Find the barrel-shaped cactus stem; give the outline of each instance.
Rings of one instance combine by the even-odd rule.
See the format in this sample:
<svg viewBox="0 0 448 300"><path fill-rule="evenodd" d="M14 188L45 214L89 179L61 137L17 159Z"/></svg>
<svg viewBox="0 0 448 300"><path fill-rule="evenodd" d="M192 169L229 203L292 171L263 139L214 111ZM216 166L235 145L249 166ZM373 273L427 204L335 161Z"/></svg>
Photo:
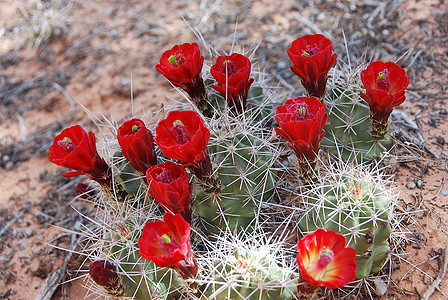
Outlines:
<svg viewBox="0 0 448 300"><path fill-rule="evenodd" d="M295 266L289 262L287 258L289 254L283 244L284 240L274 240L260 231L250 233L242 231L237 234L227 231L220 234L216 243L206 243L207 250L199 260L204 269L210 270L202 280L202 292L205 299L286 299L291 299L295 291L298 276Z"/></svg>

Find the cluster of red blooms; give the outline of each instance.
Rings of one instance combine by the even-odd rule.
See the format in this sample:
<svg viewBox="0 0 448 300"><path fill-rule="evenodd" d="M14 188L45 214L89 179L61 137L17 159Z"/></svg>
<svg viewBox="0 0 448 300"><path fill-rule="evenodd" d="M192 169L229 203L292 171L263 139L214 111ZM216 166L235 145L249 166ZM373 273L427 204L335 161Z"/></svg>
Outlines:
<svg viewBox="0 0 448 300"><path fill-rule="evenodd" d="M127 121L117 129L117 138L123 154L135 170L147 179L151 195L165 210L164 220L147 223L138 244L143 258L153 261L156 265L175 269L185 279L197 276L198 268L190 243L191 203L192 185L185 167L201 182L209 182L213 172L207 149L210 133L199 114L193 111L172 111L156 128L155 140L141 119L134 119ZM275 129L278 134L287 140L302 166L315 164L321 141L325 134L323 128L327 120L326 108L322 101L325 92L328 73L336 59L331 42L322 35L307 35L294 41L288 50L288 54L293 63L291 70L301 78L302 84L308 92L308 97L299 97L287 100L283 105L277 107L275 117L279 127ZM302 278L313 287L322 286L333 288L341 287L355 278L356 265L354 261L356 254L352 248L346 248L345 238L336 233L321 229L307 235L298 242L297 262L301 269ZM62 175L69 177L83 174L97 182L105 189L112 190L112 169L97 152L94 133L85 131L81 126L77 125L66 129L59 134L50 148L49 158L53 163L74 170ZM360 95L370 104L373 132L379 135L386 129L392 108L405 100L405 89L409 83L405 71L392 62L374 62L360 75L367 92ZM198 104L206 100L206 92L201 74L204 58L200 53L198 44L177 45L164 53L156 69L168 79L173 85L182 89ZM219 56L210 71L218 84L211 86L226 99L228 104L239 112L244 113L248 91L254 80L250 78L251 68L250 60L243 55L235 53L228 56ZM107 262L98 261L90 266L90 274L99 285L108 286L116 280L117 274L114 266ZM165 156L178 162L168 161L158 165L154 141ZM79 193L88 197L88 187L80 185Z"/></svg>

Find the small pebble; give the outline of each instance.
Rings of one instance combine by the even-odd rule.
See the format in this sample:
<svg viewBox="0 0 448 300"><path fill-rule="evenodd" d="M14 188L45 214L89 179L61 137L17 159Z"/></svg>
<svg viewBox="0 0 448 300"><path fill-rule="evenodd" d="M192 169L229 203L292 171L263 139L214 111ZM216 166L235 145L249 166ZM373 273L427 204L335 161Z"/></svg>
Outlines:
<svg viewBox="0 0 448 300"><path fill-rule="evenodd" d="M118 35L118 30L116 29L112 29L110 32L110 36L113 37L117 37Z"/></svg>
<svg viewBox="0 0 448 300"><path fill-rule="evenodd" d="M284 69L288 67L286 66L288 66L286 62L282 61L278 61L280 62L277 62L277 68L280 69Z"/></svg>
<svg viewBox="0 0 448 300"><path fill-rule="evenodd" d="M434 118L430 118L428 121L428 124L432 126L436 126L437 125L439 121L438 120Z"/></svg>
<svg viewBox="0 0 448 300"><path fill-rule="evenodd" d="M448 196L448 190L446 189L442 189L440 192L441 195L444 196Z"/></svg>
<svg viewBox="0 0 448 300"><path fill-rule="evenodd" d="M448 114L447 110L444 108L439 110L439 115L443 117L446 117Z"/></svg>
<svg viewBox="0 0 448 300"><path fill-rule="evenodd" d="M27 237L29 237L33 235L34 234L34 230L30 228L26 228L24 232Z"/></svg>
<svg viewBox="0 0 448 300"><path fill-rule="evenodd" d="M23 242L19 241L18 240L17 245L20 250L23 250L27 248L28 247L28 243L27 242Z"/></svg>
<svg viewBox="0 0 448 300"><path fill-rule="evenodd" d="M130 81L128 79L125 79L121 80L120 84L123 86L129 86L130 85Z"/></svg>
<svg viewBox="0 0 448 300"><path fill-rule="evenodd" d="M441 136L437 136L436 139L436 141L438 144L443 146L445 143L445 139Z"/></svg>
<svg viewBox="0 0 448 300"><path fill-rule="evenodd" d="M416 188L416 183L412 182L409 182L407 185L408 189L411 189L412 190Z"/></svg>
<svg viewBox="0 0 448 300"><path fill-rule="evenodd" d="M417 183L416 184L418 188L422 188L423 186L423 181L421 180L417 180Z"/></svg>

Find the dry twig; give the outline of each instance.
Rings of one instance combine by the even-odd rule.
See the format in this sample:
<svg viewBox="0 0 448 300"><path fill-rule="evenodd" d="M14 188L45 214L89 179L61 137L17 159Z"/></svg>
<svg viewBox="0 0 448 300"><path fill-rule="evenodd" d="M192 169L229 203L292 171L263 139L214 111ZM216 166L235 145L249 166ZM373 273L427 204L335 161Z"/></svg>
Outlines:
<svg viewBox="0 0 448 300"><path fill-rule="evenodd" d="M430 296L434 293L435 289L439 289L438 288L444 277L446 273L448 265L448 234L445 249L444 257L443 261L443 265L439 272L438 276L436 278L428 288L425 292L422 297L422 299L427 300L428 300Z"/></svg>

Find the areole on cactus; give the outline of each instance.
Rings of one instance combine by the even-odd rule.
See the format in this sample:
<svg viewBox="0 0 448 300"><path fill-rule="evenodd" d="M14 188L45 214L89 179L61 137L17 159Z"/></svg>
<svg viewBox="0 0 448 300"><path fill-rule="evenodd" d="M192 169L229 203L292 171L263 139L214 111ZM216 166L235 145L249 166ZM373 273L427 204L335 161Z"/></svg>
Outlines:
<svg viewBox="0 0 448 300"><path fill-rule="evenodd" d="M389 254L389 240L392 231L390 211L394 204L392 197L379 179L358 165L341 164L333 155L358 155L357 150L369 147L362 157L370 158L389 148L392 142L386 133L380 137L374 134L377 123L386 126L393 106L403 102L407 76L389 63L376 62L359 76L346 76L359 82L339 81L330 70L336 61L331 42L321 35L308 35L294 41L287 52L293 63L291 70L300 77L309 96L296 96L284 101L262 83L255 82L249 55L233 54L215 58L209 74L201 74L204 60L196 43L177 45L165 52L156 67L174 86L182 88L190 96L195 107L183 104L171 108L169 113L158 124L133 118L118 128L117 144L104 152L115 153L110 168L97 152L93 133L88 134L79 126L67 129L57 136L50 152L50 161L74 170L69 176L84 174L98 182L103 190L93 193L79 189L95 205L100 224L108 224L96 230L95 253L87 253L98 260L91 266L91 277L110 294L143 299L295 299L297 286L307 282L313 289L322 286L329 289L342 288L348 283L380 271ZM288 164L283 139L276 138L275 133L284 138L300 163ZM305 184L294 176L297 172L312 175ZM289 237L306 235L296 243L290 243ZM349 141L356 143L353 154L347 146ZM367 92L361 94L360 80L364 83ZM109 291L118 282L119 292ZM344 142L344 152L337 146ZM151 131L156 133L153 144Z"/></svg>

